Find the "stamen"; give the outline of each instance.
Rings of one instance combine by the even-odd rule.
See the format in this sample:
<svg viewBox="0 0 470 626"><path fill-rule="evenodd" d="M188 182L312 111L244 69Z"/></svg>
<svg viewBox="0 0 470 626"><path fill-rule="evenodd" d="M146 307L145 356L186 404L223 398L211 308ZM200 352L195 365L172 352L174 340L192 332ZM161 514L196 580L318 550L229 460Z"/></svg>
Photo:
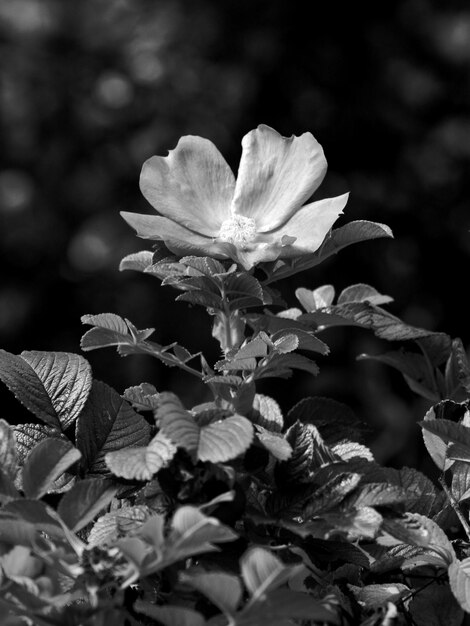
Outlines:
<svg viewBox="0 0 470 626"><path fill-rule="evenodd" d="M233 214L230 219L224 221L221 226L219 236L221 240L236 244L243 244L254 240L256 236L256 224L255 220L241 215Z"/></svg>

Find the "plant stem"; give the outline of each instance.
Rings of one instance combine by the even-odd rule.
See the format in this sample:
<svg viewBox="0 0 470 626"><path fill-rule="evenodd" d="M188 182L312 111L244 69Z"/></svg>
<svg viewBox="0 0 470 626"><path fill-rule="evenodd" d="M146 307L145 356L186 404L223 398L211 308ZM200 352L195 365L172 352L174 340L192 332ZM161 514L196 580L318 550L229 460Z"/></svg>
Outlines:
<svg viewBox="0 0 470 626"><path fill-rule="evenodd" d="M439 481L451 505L459 519L464 529L468 539L470 542L470 525L464 516L460 508L458 501L454 497L449 488L445 482L444 476L440 476Z"/></svg>

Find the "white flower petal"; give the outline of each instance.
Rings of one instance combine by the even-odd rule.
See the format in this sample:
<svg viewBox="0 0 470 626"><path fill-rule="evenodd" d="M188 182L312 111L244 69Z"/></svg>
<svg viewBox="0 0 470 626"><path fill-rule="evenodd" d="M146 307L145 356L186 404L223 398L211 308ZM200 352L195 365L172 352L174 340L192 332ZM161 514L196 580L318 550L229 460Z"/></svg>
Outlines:
<svg viewBox="0 0 470 626"><path fill-rule="evenodd" d="M291 237L295 237L295 241L290 245L283 247L279 257L290 257L302 254L315 252L320 246L331 228L343 211L348 199L349 194L347 193L340 196L329 198L308 204L303 207L296 213L292 217L289 221L280 228L268 234L276 237L279 240L286 236Z"/></svg>
<svg viewBox="0 0 470 626"><path fill-rule="evenodd" d="M208 140L195 136L185 136L180 139L175 149L170 151L167 157L154 156L144 163L140 179L140 187L144 196L159 213L193 230L209 236L216 236L223 221L230 216L230 205L235 187L235 180L232 171L214 144Z"/></svg>
<svg viewBox="0 0 470 626"><path fill-rule="evenodd" d="M232 207L233 211L241 215L255 219L257 223L257 230L262 233L279 227L306 201L319 186L326 172L327 165L322 148L310 133L305 133L299 137L285 138L268 126L260 125L257 129L250 132L243 138L242 145L243 149Z"/></svg>
<svg viewBox="0 0 470 626"><path fill-rule="evenodd" d="M233 245L225 242L215 241L212 239L196 233L165 217L131 213L127 212L121 212L121 215L129 225L135 229L138 236L145 239L158 240L164 241L168 248L178 256L181 251L183 255L193 254L199 256L203 255L214 256L221 258L236 258L236 251Z"/></svg>

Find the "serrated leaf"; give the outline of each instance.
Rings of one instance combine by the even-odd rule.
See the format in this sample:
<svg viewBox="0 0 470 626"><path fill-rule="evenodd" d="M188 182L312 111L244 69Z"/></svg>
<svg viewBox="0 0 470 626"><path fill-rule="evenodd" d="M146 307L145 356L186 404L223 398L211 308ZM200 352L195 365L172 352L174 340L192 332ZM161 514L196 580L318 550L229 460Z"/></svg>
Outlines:
<svg viewBox="0 0 470 626"><path fill-rule="evenodd" d="M75 532L85 527L89 522L93 520L98 513L108 506L117 492L117 487L107 480L94 478L92 479L84 479L78 482L62 497L57 510L62 519L69 528Z"/></svg>
<svg viewBox="0 0 470 626"><path fill-rule="evenodd" d="M219 309L219 310L223 308L223 302L221 297L215 294L205 291L188 291L180 295L176 299L176 301L183 301L195 305L199 305L208 308Z"/></svg>
<svg viewBox="0 0 470 626"><path fill-rule="evenodd" d="M338 513L334 512L322 514L321 518L309 521L301 524L289 523L283 522L282 525L303 538L311 536L322 539L329 539L333 537L344 537L350 541L354 541L360 539L374 539L378 532L383 521L382 516L374 509L370 507L363 507L360 509L352 509Z"/></svg>
<svg viewBox="0 0 470 626"><path fill-rule="evenodd" d="M112 313L104 313L96 315L84 315L81 319L82 323L94 326L82 336L80 345L83 351L90 351L100 348L116 346L118 347L135 346L140 342L144 341L154 332L153 328L141 330L137 330L133 324L117 315Z"/></svg>
<svg viewBox="0 0 470 626"><path fill-rule="evenodd" d="M242 595L242 587L238 577L221 571L219 572L201 572L184 574L181 580L197 590L205 596L216 606L222 611L229 615L235 611L240 603Z"/></svg>
<svg viewBox="0 0 470 626"><path fill-rule="evenodd" d="M266 364L256 370L255 375L257 379L272 377L287 377L291 375L293 369L305 371L314 376L318 376L319 369L316 363L312 360L302 355L295 353L291 353L287 354L272 354Z"/></svg>
<svg viewBox="0 0 470 626"><path fill-rule="evenodd" d="M358 457L373 462L374 458L370 449L365 445L352 441L343 441L331 446L332 452L344 461L347 461Z"/></svg>
<svg viewBox="0 0 470 626"><path fill-rule="evenodd" d="M77 418L84 406L92 385L92 377L90 365L81 355L59 352L49 352L27 351L20 355L34 371L43 385L50 399L62 429L68 428Z"/></svg>
<svg viewBox="0 0 470 626"><path fill-rule="evenodd" d="M202 615L192 609L179 606L174 606L170 605L160 606L138 599L134 604L134 610L166 626L203 626L206 622Z"/></svg>
<svg viewBox="0 0 470 626"><path fill-rule="evenodd" d="M238 361L244 359L250 359L255 358L262 357L266 356L267 352L267 342L260 336L258 336L244 344L230 359L230 361Z"/></svg>
<svg viewBox="0 0 470 626"><path fill-rule="evenodd" d="M23 490L28 498L38 499L45 495L53 484L55 480L61 476L68 468L80 459L81 454L71 443L58 438L48 438L41 441L36 445L28 456L23 469Z"/></svg>
<svg viewBox="0 0 470 626"><path fill-rule="evenodd" d="M458 338L453 340L452 345L452 351L451 355L452 359L455 363L456 377L458 382L468 394L470 391L470 365L463 345L461 339Z"/></svg>
<svg viewBox="0 0 470 626"><path fill-rule="evenodd" d="M291 425L297 420L315 425L321 434L328 442L337 443L345 439L356 440L360 438L365 425L359 421L354 412L348 406L333 399L318 396L302 398L289 412L286 417L286 424Z"/></svg>
<svg viewBox="0 0 470 626"><path fill-rule="evenodd" d="M409 594L410 590L406 585L399 583L386 583L384 584L372 584L361 587L349 586L355 597L358 602L369 610L388 603L389 602L396 603L405 595Z"/></svg>
<svg viewBox="0 0 470 626"><path fill-rule="evenodd" d="M71 424L83 407L91 384L91 372L89 364L81 356L64 353L26 352L19 356L0 350L0 378L20 402L29 410L48 425L58 428L65 428Z"/></svg>
<svg viewBox="0 0 470 626"><path fill-rule="evenodd" d="M276 263L275 271L271 272L267 283L287 277L315 266L347 246L364 241L387 237L394 237L389 227L383 224L362 220L358 220L346 224L339 228L332 230L330 234L325 240L322 245L315 253L301 257L292 261L282 261Z"/></svg>
<svg viewBox="0 0 470 626"><path fill-rule="evenodd" d="M216 276L227 272L221 262L215 259L208 257L187 256L180 259L180 264L192 269L201 274L208 277Z"/></svg>
<svg viewBox="0 0 470 626"><path fill-rule="evenodd" d="M435 420L425 420L419 423L423 429L430 432L440 438L446 444L450 442L455 443L470 450L470 427L444 419Z"/></svg>
<svg viewBox="0 0 470 626"><path fill-rule="evenodd" d="M105 462L105 454L126 448L146 445L149 440L150 428L144 418L135 412L127 402L113 389L102 382L94 381L87 403L76 424L76 444L83 456L82 466L90 473L99 474L107 473Z"/></svg>
<svg viewBox="0 0 470 626"><path fill-rule="evenodd" d="M197 452L200 434L200 429L194 418L182 405L179 399L173 393L162 393L159 407L156 413L156 421L160 428L160 432L171 440L175 446L182 447L190 453Z"/></svg>
<svg viewBox="0 0 470 626"><path fill-rule="evenodd" d="M468 499L470 496L470 464L465 462L460 462L458 461L452 465L452 479L451 492L456 501L459 502Z"/></svg>
<svg viewBox="0 0 470 626"><path fill-rule="evenodd" d="M3 419L0 419L0 467L6 477L12 481L15 481L18 461L17 457L15 432L12 426Z"/></svg>
<svg viewBox="0 0 470 626"><path fill-rule="evenodd" d="M138 505L134 506L130 506L109 512L98 518L88 536L88 545L92 547L95 546L111 544L115 542L119 537L134 533L148 520L151 514L151 510L146 505Z"/></svg>
<svg viewBox="0 0 470 626"><path fill-rule="evenodd" d="M357 508L364 506L374 507L379 506L387 506L406 503L412 495L399 485L391 485L384 483L368 483L360 487L360 489L348 499L348 503Z"/></svg>
<svg viewBox="0 0 470 626"><path fill-rule="evenodd" d="M456 558L449 566L448 572L450 587L459 604L466 613L470 613L470 557L459 562Z"/></svg>
<svg viewBox="0 0 470 626"><path fill-rule="evenodd" d="M150 251L144 250L136 253L129 254L122 259L119 266L119 271L130 270L144 272L149 266L153 265L153 253Z"/></svg>
<svg viewBox="0 0 470 626"><path fill-rule="evenodd" d="M69 443L69 441L58 429L41 424L20 424L14 427L16 443L16 450L18 458L18 462L20 469L24 464L27 457L36 444L45 439L50 438L56 438ZM65 490L74 479L74 476L65 471L53 484L48 491L59 493ZM16 474L15 484L18 489L22 489L22 472L20 471Z"/></svg>
<svg viewBox="0 0 470 626"><path fill-rule="evenodd" d="M272 432L281 432L283 428L283 417L282 412L277 402L271 397L261 394L255 394L253 405L252 414L250 415L252 422Z"/></svg>
<svg viewBox="0 0 470 626"><path fill-rule="evenodd" d="M153 475L168 464L176 453L176 447L163 433L158 433L147 446L141 447L130 447L106 453L105 462L107 466L115 476L123 477L128 480L138 480L142 481L151 479Z"/></svg>
<svg viewBox="0 0 470 626"><path fill-rule="evenodd" d="M379 305L389 303L393 301L393 298L379 293L375 288L363 283L358 283L345 288L338 297L337 303L340 304L351 302L362 302L366 301L372 304Z"/></svg>
<svg viewBox="0 0 470 626"><path fill-rule="evenodd" d="M234 415L223 420L218 421L201 428L198 446L197 455L198 459L202 461L210 461L214 463L224 462L235 458L247 450L253 440L254 432L253 426L248 419L240 415Z"/></svg>
<svg viewBox="0 0 470 626"><path fill-rule="evenodd" d="M289 334L285 334L276 340L274 342L274 347L276 351L282 354L286 354L295 351L299 346L299 340L296 334L291 333Z"/></svg>
<svg viewBox="0 0 470 626"><path fill-rule="evenodd" d="M356 489L361 479L361 475L353 472L344 472L334 477L325 484L318 488L303 509L302 516L305 519L317 516L321 516L332 509L338 506L345 498L349 494Z"/></svg>
<svg viewBox="0 0 470 626"><path fill-rule="evenodd" d="M436 506L439 507L439 494L432 481L416 469L407 467L404 467L399 470L389 468L385 468L386 474L383 479L389 483L401 486L409 495L406 505L406 511L413 513L418 513L430 517L432 513L436 513Z"/></svg>
<svg viewBox="0 0 470 626"><path fill-rule="evenodd" d="M432 520L422 515L415 513L407 513L399 519L388 519L384 520L383 529L400 543L430 549L438 555L444 566L449 565L455 558L455 551L445 532Z"/></svg>
<svg viewBox="0 0 470 626"><path fill-rule="evenodd" d="M427 428L423 428L423 436L424 444L432 459L440 470L447 469L450 463L448 459L448 444L442 438L428 430ZM424 417L424 423L430 423L440 419L449 419L456 420L462 418L466 409L460 404L455 403L450 400L445 400L430 408Z"/></svg>
<svg viewBox="0 0 470 626"><path fill-rule="evenodd" d="M329 353L329 347L322 341L316 337L314 333L295 328L286 328L276 332L271 335L271 339L275 344L282 337L289 335L296 335L298 342L297 349L316 352L325 355Z"/></svg>
<svg viewBox="0 0 470 626"><path fill-rule="evenodd" d="M153 410L158 407L160 394L159 394L154 386L148 383L141 383L140 385L127 388L123 394L124 399L130 403L135 408L139 410Z"/></svg>
<svg viewBox="0 0 470 626"><path fill-rule="evenodd" d="M240 298L241 296L255 298L260 303L264 303L264 295L262 287L258 280L252 275L245 273L235 273L237 274L232 274L226 277L224 285L225 290L231 301L235 298L233 297Z"/></svg>
<svg viewBox="0 0 470 626"><path fill-rule="evenodd" d="M337 459L325 444L315 426L310 424L303 424L298 421L287 430L286 438L292 448L293 453L287 462L279 466L279 473L282 481L303 483L310 482L313 471L324 464L328 464Z"/></svg>

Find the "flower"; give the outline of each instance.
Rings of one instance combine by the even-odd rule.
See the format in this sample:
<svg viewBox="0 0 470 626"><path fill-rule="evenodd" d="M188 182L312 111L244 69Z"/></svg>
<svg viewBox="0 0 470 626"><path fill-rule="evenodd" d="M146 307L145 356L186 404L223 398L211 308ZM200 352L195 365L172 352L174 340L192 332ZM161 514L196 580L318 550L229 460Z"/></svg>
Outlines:
<svg viewBox="0 0 470 626"><path fill-rule="evenodd" d="M142 193L159 214L155 216L123 212L122 216L142 238L163 241L169 250L179 256L193 255L232 259L248 270L258 263L313 253L318 249L346 204L348 194L304 204L323 181L327 165L321 146L310 133L285 138L268 126L261 125L244 136L242 143L242 152L237 181L225 160L212 142L197 136L183 136L167 157L154 156L145 162L141 173L140 186Z"/></svg>

